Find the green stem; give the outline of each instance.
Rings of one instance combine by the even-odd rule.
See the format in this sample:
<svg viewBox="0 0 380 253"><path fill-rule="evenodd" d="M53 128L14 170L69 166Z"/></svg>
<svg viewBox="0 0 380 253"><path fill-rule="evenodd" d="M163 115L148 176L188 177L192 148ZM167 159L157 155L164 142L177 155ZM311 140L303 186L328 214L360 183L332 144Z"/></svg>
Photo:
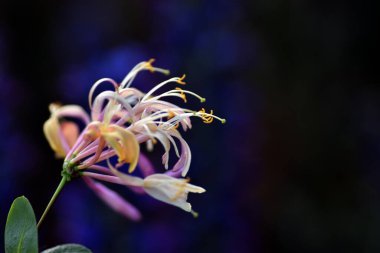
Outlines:
<svg viewBox="0 0 380 253"><path fill-rule="evenodd" d="M63 176L57 188L48 204L39 221L37 225L37 227L38 229L40 225L44 219L46 215L55 201L57 197L63 188L66 183L68 181L66 176Z"/></svg>

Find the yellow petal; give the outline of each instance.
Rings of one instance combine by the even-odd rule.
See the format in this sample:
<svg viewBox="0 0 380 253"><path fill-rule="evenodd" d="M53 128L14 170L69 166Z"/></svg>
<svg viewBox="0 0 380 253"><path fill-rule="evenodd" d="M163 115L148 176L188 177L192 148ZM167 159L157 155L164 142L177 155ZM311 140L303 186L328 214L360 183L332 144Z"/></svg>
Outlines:
<svg viewBox="0 0 380 253"><path fill-rule="evenodd" d="M116 125L112 125L102 129L101 130L102 137L106 140L107 144L113 148L117 154L119 158L119 163L124 162L129 163L129 173L133 172L137 164L139 156L139 144L134 134L128 130Z"/></svg>
<svg viewBox="0 0 380 253"><path fill-rule="evenodd" d="M45 136L47 139L51 147L56 154L56 158L61 158L65 157L66 153L61 142L61 140L59 136L59 124L58 119L54 116L52 115L44 124L43 129Z"/></svg>

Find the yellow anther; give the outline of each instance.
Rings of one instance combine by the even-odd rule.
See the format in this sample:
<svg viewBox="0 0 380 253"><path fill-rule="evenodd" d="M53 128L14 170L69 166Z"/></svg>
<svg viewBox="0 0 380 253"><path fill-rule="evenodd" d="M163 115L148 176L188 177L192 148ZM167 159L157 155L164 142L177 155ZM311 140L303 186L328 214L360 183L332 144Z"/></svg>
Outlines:
<svg viewBox="0 0 380 253"><path fill-rule="evenodd" d="M151 72L154 72L154 66L153 68L152 64L155 60L156 59L152 58L150 60L146 62L146 67L145 65L146 69L147 69Z"/></svg>
<svg viewBox="0 0 380 253"><path fill-rule="evenodd" d="M176 86L175 90L181 91L180 95L184 102L187 103L187 99L185 94L181 88L177 87Z"/></svg>
<svg viewBox="0 0 380 253"><path fill-rule="evenodd" d="M206 113L205 109L203 107L199 112L200 114L201 119L202 117L203 122L207 124L212 123L214 119L211 115L213 114L213 110L210 110L210 113Z"/></svg>
<svg viewBox="0 0 380 253"><path fill-rule="evenodd" d="M178 114L176 114L172 111L168 111L168 117L167 115L168 120L169 120L176 116ZM176 128L174 129L177 129L179 127L179 123L178 123L172 127Z"/></svg>
<svg viewBox="0 0 380 253"><path fill-rule="evenodd" d="M209 124L213 122L213 117L209 116L210 117L203 117L203 122L207 124Z"/></svg>
<svg viewBox="0 0 380 253"><path fill-rule="evenodd" d="M166 118L170 119L176 116L176 114L172 111L168 111L168 117Z"/></svg>
<svg viewBox="0 0 380 253"><path fill-rule="evenodd" d="M184 85L187 83L183 81L186 77L186 74L182 74L184 75L176 81L178 83Z"/></svg>
<svg viewBox="0 0 380 253"><path fill-rule="evenodd" d="M154 72L160 72L166 75L169 75L170 73L170 71L166 69L158 68L153 66L152 63L156 60L153 58L149 59L151 60L146 61L144 66L142 67L148 70L153 73Z"/></svg>

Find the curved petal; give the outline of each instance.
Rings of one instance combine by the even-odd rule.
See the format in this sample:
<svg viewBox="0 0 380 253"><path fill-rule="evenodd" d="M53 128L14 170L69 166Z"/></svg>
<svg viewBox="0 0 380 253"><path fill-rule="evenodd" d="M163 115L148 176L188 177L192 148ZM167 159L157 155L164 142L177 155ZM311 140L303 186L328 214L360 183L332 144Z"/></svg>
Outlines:
<svg viewBox="0 0 380 253"><path fill-rule="evenodd" d="M181 145L181 155L179 159L175 165L174 165L173 169L165 173L167 174L174 177L185 176L189 170L191 162L191 151L189 146L186 141L185 141L177 130L173 129L172 129L168 131L170 135L175 137L180 141Z"/></svg>
<svg viewBox="0 0 380 253"><path fill-rule="evenodd" d="M57 117L53 116L47 120L44 124L43 129L45 136L48 141L51 148L52 148L55 153L57 158L64 158L66 154L66 151L62 143L63 141L62 137L60 134L60 127L59 122Z"/></svg>
<svg viewBox="0 0 380 253"><path fill-rule="evenodd" d="M128 202L118 194L105 186L103 184L96 182L88 177L84 176L83 175L83 179L89 187L91 189L95 192L100 199L101 199L110 207L115 211L132 220L137 221L141 219L141 215L139 211L133 205Z"/></svg>
<svg viewBox="0 0 380 253"><path fill-rule="evenodd" d="M137 164L139 156L139 148L140 150L139 144L134 134L128 130L116 125L111 125L105 129L102 129L101 133L103 137L106 141L108 145L109 145L114 149L118 156L119 160L118 162L121 163L125 162L129 163L129 173L133 172Z"/></svg>
<svg viewBox="0 0 380 253"><path fill-rule="evenodd" d="M50 118L44 123L43 130L46 137L51 147L55 151L57 158L63 158L75 143L78 137L79 133L79 129L77 125L73 122L68 121L60 122L61 117L72 117L81 119L85 124L89 123L89 117L85 111L79 106L73 105L62 106L55 104L50 104L49 108L51 112Z"/></svg>
<svg viewBox="0 0 380 253"><path fill-rule="evenodd" d="M102 91L95 99L92 108L91 114L91 118L94 120L102 120L102 116L105 116L101 113L104 109L104 102L109 101L117 101L120 105L121 106L127 110L129 115L132 117L133 115L133 111L131 106L126 102L122 96L113 91Z"/></svg>
<svg viewBox="0 0 380 253"><path fill-rule="evenodd" d="M111 83L114 87L116 91L118 89L118 85L113 79L109 78L103 78L95 82L91 88L89 93L88 100L90 108L92 107L92 98L95 91L97 87L101 84L105 82L107 82Z"/></svg>
<svg viewBox="0 0 380 253"><path fill-rule="evenodd" d="M155 124L146 124L144 125L138 129L134 129L137 131L149 137L148 142L149 140L148 145L151 145L151 140L155 138L159 140L165 151L162 157L162 162L165 167L165 169L168 169L169 163L168 165L169 159L169 154L171 146L170 144L172 144L175 150L176 155L179 156L177 145L172 137L164 131L160 130ZM151 148L153 147L152 145Z"/></svg>
<svg viewBox="0 0 380 253"><path fill-rule="evenodd" d="M140 153L138 164L139 167L145 177L155 173L152 163L150 161L144 154Z"/></svg>
<svg viewBox="0 0 380 253"><path fill-rule="evenodd" d="M135 88L124 88L119 90L119 95L125 98L134 97L137 99L138 99L142 98L145 94L139 90Z"/></svg>
<svg viewBox="0 0 380 253"><path fill-rule="evenodd" d="M77 105L64 105L66 106L62 106L55 109L53 109L52 113L56 115L58 118L67 117L77 118L83 121L83 123L87 124L91 121L90 120L89 116L83 108Z"/></svg>

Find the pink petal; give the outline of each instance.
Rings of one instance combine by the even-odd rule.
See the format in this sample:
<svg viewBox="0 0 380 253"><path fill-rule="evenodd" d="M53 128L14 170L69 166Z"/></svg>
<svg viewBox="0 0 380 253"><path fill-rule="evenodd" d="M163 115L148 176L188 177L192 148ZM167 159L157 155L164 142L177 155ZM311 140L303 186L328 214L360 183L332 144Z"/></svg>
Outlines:
<svg viewBox="0 0 380 253"><path fill-rule="evenodd" d="M76 105L64 105L66 106L59 107L56 112L57 117L61 118L64 117L70 117L77 118L81 120L86 124L90 123L90 119L88 115L85 110L81 107Z"/></svg>
<svg viewBox="0 0 380 253"><path fill-rule="evenodd" d="M144 154L140 153L140 155L139 159L138 164L144 176L145 177L155 173L153 166L150 161Z"/></svg>
<svg viewBox="0 0 380 253"><path fill-rule="evenodd" d="M89 177L94 179L112 183L117 184L124 185L126 186L136 193L140 194L144 194L145 192L142 187L138 187L134 186L126 185L124 181L118 177L109 175L105 175L97 173L90 172L86 172L86 171L81 174L84 176ZM94 168L94 166L90 166L89 168ZM108 169L107 174L109 171Z"/></svg>
<svg viewBox="0 0 380 253"><path fill-rule="evenodd" d="M141 215L139 211L131 204L124 199L118 194L105 186L103 184L95 182L95 181L87 177L83 176L82 178L91 189L109 206L115 211L132 220L137 221L141 219Z"/></svg>
<svg viewBox="0 0 380 253"><path fill-rule="evenodd" d="M67 143L70 148L74 145L78 137L79 133L79 129L77 125L75 123L71 122L65 122L61 123L61 129L63 136L64 136Z"/></svg>
<svg viewBox="0 0 380 253"><path fill-rule="evenodd" d="M179 159L175 165L174 165L173 169L166 172L165 174L166 174L173 177L178 177L182 176L182 177L186 176L187 173L189 169L191 161L191 151L189 146L186 141L182 138L178 131L174 129L172 129L171 131L170 129L170 134L175 137L180 141L181 145L181 155Z"/></svg>

